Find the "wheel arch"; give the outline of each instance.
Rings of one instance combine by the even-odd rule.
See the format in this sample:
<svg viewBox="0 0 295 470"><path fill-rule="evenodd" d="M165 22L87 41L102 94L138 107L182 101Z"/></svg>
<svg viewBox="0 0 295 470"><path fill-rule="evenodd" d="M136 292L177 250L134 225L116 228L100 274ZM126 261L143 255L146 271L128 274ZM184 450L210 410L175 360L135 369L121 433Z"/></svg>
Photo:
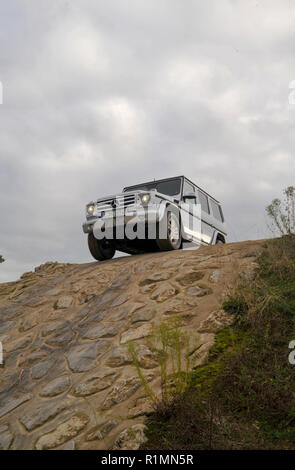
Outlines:
<svg viewBox="0 0 295 470"><path fill-rule="evenodd" d="M214 243L212 244L215 244L219 242L224 243L225 245L226 241L224 234L220 233L221 232L216 232L214 238Z"/></svg>

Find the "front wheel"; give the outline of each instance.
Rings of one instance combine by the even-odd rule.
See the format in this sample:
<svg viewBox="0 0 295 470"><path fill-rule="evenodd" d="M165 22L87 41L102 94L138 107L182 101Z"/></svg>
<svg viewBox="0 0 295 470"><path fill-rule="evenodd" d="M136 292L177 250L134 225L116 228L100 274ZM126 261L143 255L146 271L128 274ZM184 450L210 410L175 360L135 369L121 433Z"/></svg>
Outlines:
<svg viewBox="0 0 295 470"><path fill-rule="evenodd" d="M88 236L88 246L91 254L96 260L101 261L107 260L113 258L114 255L116 250L114 244L112 240L107 240L105 239L99 240L94 237L93 233L89 233Z"/></svg>
<svg viewBox="0 0 295 470"><path fill-rule="evenodd" d="M167 231L166 238L157 238L157 244L160 250L166 251L175 250L179 249L181 245L181 235L179 215L176 211L167 210L166 215L167 227Z"/></svg>

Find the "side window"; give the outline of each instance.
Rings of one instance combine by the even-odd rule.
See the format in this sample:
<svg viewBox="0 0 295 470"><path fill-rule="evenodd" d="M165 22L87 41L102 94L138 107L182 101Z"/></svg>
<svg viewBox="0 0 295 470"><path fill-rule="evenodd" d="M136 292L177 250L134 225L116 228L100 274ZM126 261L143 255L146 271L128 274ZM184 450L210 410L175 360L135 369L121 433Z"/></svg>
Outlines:
<svg viewBox="0 0 295 470"><path fill-rule="evenodd" d="M194 186L189 183L185 180L184 179L183 191L183 195L184 195L188 193L195 193L195 191ZM193 199L189 199L185 202L187 202L187 204L191 205L195 204L195 200Z"/></svg>
<svg viewBox="0 0 295 470"><path fill-rule="evenodd" d="M216 219L222 222L223 222L223 218L220 206L216 203L214 201L210 200L212 209L213 215Z"/></svg>
<svg viewBox="0 0 295 470"><path fill-rule="evenodd" d="M194 189L193 185L192 185L185 180L184 181L183 190L183 194L195 192Z"/></svg>
<svg viewBox="0 0 295 470"><path fill-rule="evenodd" d="M209 206L208 198L205 194L200 191L198 191L199 200L201 205L202 211L203 211L209 214L210 213Z"/></svg>

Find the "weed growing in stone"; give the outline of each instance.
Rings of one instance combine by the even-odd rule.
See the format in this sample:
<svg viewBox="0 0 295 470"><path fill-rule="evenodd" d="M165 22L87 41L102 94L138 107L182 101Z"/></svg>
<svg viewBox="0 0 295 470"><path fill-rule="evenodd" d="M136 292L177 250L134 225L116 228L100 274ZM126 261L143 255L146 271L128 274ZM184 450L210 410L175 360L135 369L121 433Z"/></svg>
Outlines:
<svg viewBox="0 0 295 470"><path fill-rule="evenodd" d="M191 370L190 355L192 339L189 334L181 330L182 324L180 318L174 318L154 326L152 333L149 339L149 346L155 356L160 371L161 379L161 395L159 398L152 389L145 378L141 368L136 345L133 341L129 343L128 348L139 377L145 390L146 396L152 400L155 405L161 402L168 403L174 398L184 393L190 383L190 374Z"/></svg>

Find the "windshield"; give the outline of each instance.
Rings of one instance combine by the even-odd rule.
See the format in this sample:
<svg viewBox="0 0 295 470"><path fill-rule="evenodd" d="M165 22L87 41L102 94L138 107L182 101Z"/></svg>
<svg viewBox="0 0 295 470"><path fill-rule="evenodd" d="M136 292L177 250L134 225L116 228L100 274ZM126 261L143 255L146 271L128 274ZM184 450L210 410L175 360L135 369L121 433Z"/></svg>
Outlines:
<svg viewBox="0 0 295 470"><path fill-rule="evenodd" d="M160 193L171 196L175 196L179 195L181 187L181 180L180 178L176 178L174 179L163 181L157 181L150 183L145 183L141 185L138 185L130 187L124 188L124 192L129 191L141 190L145 191L149 191L155 189Z"/></svg>

